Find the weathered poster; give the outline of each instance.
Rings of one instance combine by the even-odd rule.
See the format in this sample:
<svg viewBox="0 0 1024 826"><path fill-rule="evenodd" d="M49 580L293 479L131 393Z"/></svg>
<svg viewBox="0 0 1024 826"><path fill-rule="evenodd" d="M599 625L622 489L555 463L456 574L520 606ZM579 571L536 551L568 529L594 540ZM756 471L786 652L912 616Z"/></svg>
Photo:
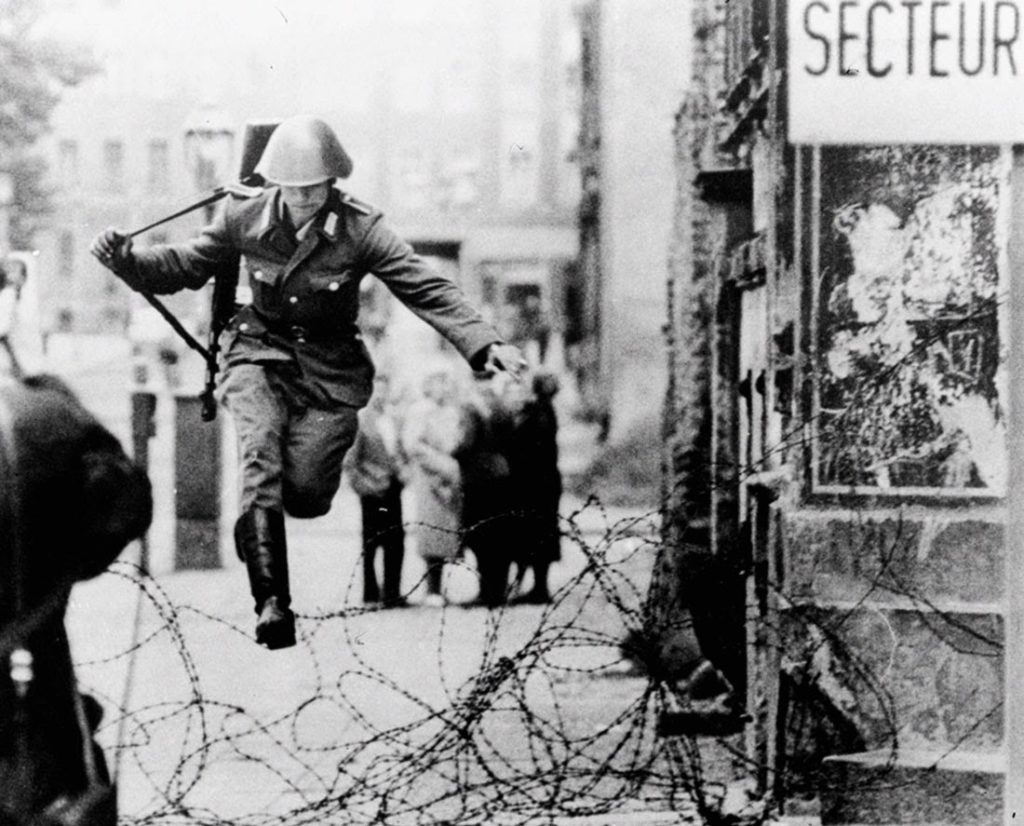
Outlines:
<svg viewBox="0 0 1024 826"><path fill-rule="evenodd" d="M1000 494L1005 488L1005 357L1000 336L1000 261L1006 245L998 217L999 200L1004 196L1008 170L1005 154L996 148L904 147L824 150L822 157L820 227L822 267L818 281L818 485L967 490Z"/></svg>

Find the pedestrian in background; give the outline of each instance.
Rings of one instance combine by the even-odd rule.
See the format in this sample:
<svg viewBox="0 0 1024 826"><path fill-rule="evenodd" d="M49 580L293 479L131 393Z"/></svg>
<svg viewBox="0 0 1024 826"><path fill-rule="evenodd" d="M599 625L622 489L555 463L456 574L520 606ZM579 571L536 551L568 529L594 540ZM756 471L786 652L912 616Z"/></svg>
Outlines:
<svg viewBox="0 0 1024 826"><path fill-rule="evenodd" d="M505 382L477 373L474 384L474 391L463 406L463 439L456 454L463 481L462 525L464 545L472 551L476 560L479 579L479 593L476 603L495 608L507 602L509 569L520 541L518 536L509 455L514 417Z"/></svg>
<svg viewBox="0 0 1024 826"><path fill-rule="evenodd" d="M533 376L531 387L532 394L517 413L512 438L512 448L509 452L514 501L519 525L519 543L516 549L516 590L520 590L527 570L532 574L531 590L514 598L515 603L542 604L550 602L548 575L551 564L561 559L561 539L559 507L563 489L557 441L558 421L553 401L559 389L558 379L553 373L539 372Z"/></svg>
<svg viewBox="0 0 1024 826"><path fill-rule="evenodd" d="M405 550L405 534L402 510L402 495L407 462L401 448L399 436L400 425L391 395L391 382L384 373L375 375L373 394L367 407L360 411L358 431L353 445L345 459L344 468L351 487L359 497L361 508L363 599L364 604L383 603L384 607L403 607L406 603L401 586L401 576ZM378 585L376 564L379 549L382 560L383 586Z"/></svg>
<svg viewBox="0 0 1024 826"><path fill-rule="evenodd" d="M454 283L440 275L385 225L380 212L347 194L337 184L352 172L352 161L329 126L321 120L301 116L288 119L275 128L255 169L269 185L225 197L212 222L190 241L133 251L131 238L122 230L108 228L92 242L91 253L135 290L172 294L184 288L199 289L225 270L236 270L243 256L250 274L253 301L239 310L221 335L222 368L218 382L218 398L231 414L239 442L241 473L240 516L235 527L236 549L246 565L257 617L256 641L272 650L296 644L289 583L285 517L312 518L327 514L340 484L343 459L357 432L357 412L370 398L373 367L357 325L360 283L371 272L412 311L442 334L475 369L520 371L525 363L518 349L507 344L467 301Z"/></svg>
<svg viewBox="0 0 1024 826"><path fill-rule="evenodd" d="M63 620L72 583L99 575L129 542L141 536L149 526L152 513L151 489L146 474L129 460L117 440L86 411L60 379L40 375L21 382L0 379L0 657L11 666L0 670L0 824L82 824L116 826L116 800L102 755L92 738L102 712L98 703L79 692Z"/></svg>
<svg viewBox="0 0 1024 826"><path fill-rule="evenodd" d="M425 580L426 592L424 604L438 606L443 604L443 573L445 563L458 559L461 549L461 522L463 487L459 464L454 456L463 440L461 411L458 399L458 389L450 370L446 368L430 372L424 380L421 399L412 403L406 414L402 437L403 449L410 462L410 483L415 511L415 518L411 530L415 538L417 551L426 565Z"/></svg>
<svg viewBox="0 0 1024 826"><path fill-rule="evenodd" d="M24 263L13 261L0 261L0 344L3 348L7 363L3 371L19 379L24 373L13 342L15 337L19 301L22 289L26 281L26 272Z"/></svg>

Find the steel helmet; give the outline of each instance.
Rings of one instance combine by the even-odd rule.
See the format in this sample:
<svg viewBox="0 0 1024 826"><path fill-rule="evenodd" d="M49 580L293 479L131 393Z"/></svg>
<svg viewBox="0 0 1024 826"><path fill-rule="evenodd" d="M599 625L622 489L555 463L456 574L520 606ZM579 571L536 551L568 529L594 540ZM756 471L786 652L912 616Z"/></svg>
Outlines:
<svg viewBox="0 0 1024 826"><path fill-rule="evenodd" d="M272 132L255 171L272 184L283 186L309 186L335 178L347 178L352 172L353 164L331 127L322 120L306 116L296 116L285 120Z"/></svg>

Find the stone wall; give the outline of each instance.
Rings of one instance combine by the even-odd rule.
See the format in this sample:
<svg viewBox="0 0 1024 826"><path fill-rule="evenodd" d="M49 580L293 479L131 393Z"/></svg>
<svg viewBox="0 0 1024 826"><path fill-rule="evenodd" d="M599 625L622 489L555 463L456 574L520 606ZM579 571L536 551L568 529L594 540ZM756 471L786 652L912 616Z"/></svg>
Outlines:
<svg viewBox="0 0 1024 826"><path fill-rule="evenodd" d="M782 596L783 656L790 674L800 680L813 680L855 724L869 748L993 750L999 746L1002 729L1002 620L998 610L1002 594L1005 513L996 507L917 508L858 512L834 509L792 511L782 516L784 537Z"/></svg>
<svg viewBox="0 0 1024 826"><path fill-rule="evenodd" d="M724 72L725 6L701 1L694 6L694 83L677 125L677 210L669 280L670 382L664 416L666 543L659 582L686 577L686 556L697 548L746 560L749 706L755 717L751 757L778 791L812 789L827 755L880 749L884 753L995 753L1001 744L1005 451L1005 319L997 297L1006 274L1006 153L991 147L858 147L810 149L785 146L784 87L766 83L780 32L774 27L766 57L729 89ZM752 236L768 239L763 283L767 295L761 352L769 353L761 386L767 421L744 422L743 388L729 381L741 322L750 337L752 318L744 319L721 268ZM728 171L751 175L750 234L744 238L736 206L720 203L697 183ZM757 427L762 453L744 460L738 433ZM679 592L663 584L663 611ZM776 98L758 115L766 91ZM754 523L767 512L770 530Z"/></svg>

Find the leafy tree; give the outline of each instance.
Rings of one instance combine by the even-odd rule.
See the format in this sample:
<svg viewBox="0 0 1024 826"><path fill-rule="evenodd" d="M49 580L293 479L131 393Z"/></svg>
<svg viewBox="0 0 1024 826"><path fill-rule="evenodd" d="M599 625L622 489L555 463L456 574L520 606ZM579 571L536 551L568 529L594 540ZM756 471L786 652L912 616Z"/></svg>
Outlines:
<svg viewBox="0 0 1024 826"><path fill-rule="evenodd" d="M31 235L50 209L50 194L43 185L46 164L33 151L37 141L49 129L50 119L63 91L78 84L98 70L98 64L84 49L59 41L40 32L40 24L50 4L48 0L1 0L0 5L0 171L11 173L14 189L14 201L11 219L11 243L16 249L31 246Z"/></svg>

